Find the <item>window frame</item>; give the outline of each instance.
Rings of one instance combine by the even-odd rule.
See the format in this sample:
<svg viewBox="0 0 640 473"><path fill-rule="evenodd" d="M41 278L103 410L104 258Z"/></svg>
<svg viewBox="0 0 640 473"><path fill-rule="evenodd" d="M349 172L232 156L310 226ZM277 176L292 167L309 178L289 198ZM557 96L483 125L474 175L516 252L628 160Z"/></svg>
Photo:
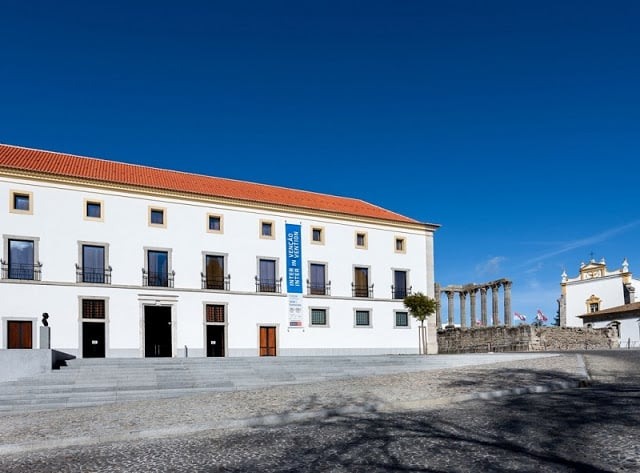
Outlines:
<svg viewBox="0 0 640 473"><path fill-rule="evenodd" d="M319 306L310 306L308 310L309 310L309 322L307 326L315 328L330 328L330 321L329 314L330 310L329 307ZM320 310L324 311L325 319L325 324L313 324L313 310Z"/></svg>
<svg viewBox="0 0 640 473"><path fill-rule="evenodd" d="M83 219L89 221L104 222L104 201L96 199L85 198L83 201ZM98 205L100 209L100 217L93 217L88 215L89 211L89 205Z"/></svg>
<svg viewBox="0 0 640 473"><path fill-rule="evenodd" d="M78 241L78 265L82 279L80 282L84 284L98 284L102 285L106 284L110 284L110 274L108 277L106 272L110 272L109 257L109 243L102 242L82 241ZM99 247L103 247L104 262L103 260L104 269L103 267L104 276L105 280L101 283L89 282L84 281L84 246ZM109 279L109 282L106 280Z"/></svg>
<svg viewBox="0 0 640 473"><path fill-rule="evenodd" d="M394 238L394 252L398 254L406 254L407 250L407 241L406 237L396 235ZM400 249L398 249L398 243L402 244Z"/></svg>
<svg viewBox="0 0 640 473"><path fill-rule="evenodd" d="M258 233L259 231L259 236L261 239L274 240L276 237L275 222L272 220L260 219L259 224ZM270 235L266 235L263 233L264 225L269 225L270 227Z"/></svg>
<svg viewBox="0 0 640 473"><path fill-rule="evenodd" d="M219 214L209 213L207 213L206 220L206 229L207 233L221 234L225 232L224 231L223 216ZM211 229L211 219L213 218L217 218L219 222L219 229Z"/></svg>
<svg viewBox="0 0 640 473"><path fill-rule="evenodd" d="M396 329L410 329L411 325L410 321L411 317L408 310L402 310L398 309L393 311L394 316L393 323L394 323L393 328ZM407 324L405 325L398 325L398 317L397 319L399 313L403 313L406 314L407 320Z"/></svg>
<svg viewBox="0 0 640 473"><path fill-rule="evenodd" d="M205 279L203 289L212 290L226 290L227 285L228 271L228 253L222 253L203 251L202 254L202 273ZM207 288L207 280L207 261L208 257L218 257L222 258L222 267L223 271L222 289L218 288Z"/></svg>
<svg viewBox="0 0 640 473"><path fill-rule="evenodd" d="M403 268L391 268L392 274L392 285L393 289L392 294L392 299L397 300L401 300L405 298L403 297L397 298L396 295L397 290L396 283L396 272L405 273L405 288L404 286L405 296L409 295L411 286L410 281L410 270Z"/></svg>
<svg viewBox="0 0 640 473"><path fill-rule="evenodd" d="M33 215L34 207L33 197L33 193L28 191L16 190L10 190L9 209L10 213L26 215ZM18 209L15 204L16 204L16 197L26 197L29 205L27 210L22 209Z"/></svg>
<svg viewBox="0 0 640 473"><path fill-rule="evenodd" d="M170 248L148 247L144 247L144 270L146 274L147 278L147 284L143 287L160 288L164 287L171 288L175 285L175 281L171 281L174 275L173 273L172 256L172 249ZM163 252L167 253L167 285L149 285L149 252Z"/></svg>
<svg viewBox="0 0 640 473"><path fill-rule="evenodd" d="M42 279L41 266L39 258L39 246L40 238L38 237L15 235L10 235L4 234L3 237L4 248L3 253L3 261L6 262L7 268L6 278L2 279L24 281L41 281ZM9 259L10 251L10 241L14 240L19 241L28 241L33 243L33 272L34 270L33 278L27 279L9 278L10 270L10 263ZM36 267L41 268L36 272Z"/></svg>
<svg viewBox="0 0 640 473"><path fill-rule="evenodd" d="M311 226L310 242L311 244L320 245L325 245L325 227L319 226ZM320 237L319 241L314 239L314 235L316 231L319 232Z"/></svg>
<svg viewBox="0 0 640 473"><path fill-rule="evenodd" d="M282 285L280 285L280 291L278 291L278 284L280 271L279 264L279 258L275 257L263 256L256 256L256 272L258 280L260 281L259 284L260 290L263 284L262 279L263 280L261 272L261 261L273 261L274 265L274 281L273 283L274 287L274 291L263 291L261 290L256 292L263 293L273 293L275 294L282 293Z"/></svg>
<svg viewBox="0 0 640 473"><path fill-rule="evenodd" d="M319 296L327 296L328 288L329 284L328 269L328 263L320 261L308 261L307 267L309 284L308 295ZM313 285L312 274L313 274L312 267L315 265L324 267L324 290L323 294L313 294L311 286Z"/></svg>
<svg viewBox="0 0 640 473"><path fill-rule="evenodd" d="M353 308L353 328L373 328L373 310L370 308ZM357 323L358 316L358 312L368 312L368 325L360 324Z"/></svg>
<svg viewBox="0 0 640 473"><path fill-rule="evenodd" d="M357 249L364 249L364 250L368 249L368 232L360 230L356 230L355 235L354 242L356 250ZM361 237L362 235L363 243L361 246L359 243L359 237Z"/></svg>
<svg viewBox="0 0 640 473"><path fill-rule="evenodd" d="M165 207L153 206L148 206L148 226L158 228L167 228L167 210ZM155 212L160 212L162 215L162 223L154 223L152 217Z"/></svg>

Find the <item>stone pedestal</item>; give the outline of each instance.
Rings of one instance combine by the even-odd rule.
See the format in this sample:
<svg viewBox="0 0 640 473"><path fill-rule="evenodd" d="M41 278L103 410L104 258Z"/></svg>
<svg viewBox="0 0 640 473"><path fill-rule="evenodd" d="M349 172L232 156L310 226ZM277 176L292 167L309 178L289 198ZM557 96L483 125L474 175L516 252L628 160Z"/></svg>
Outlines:
<svg viewBox="0 0 640 473"><path fill-rule="evenodd" d="M42 326L38 329L40 329L40 349L49 349L51 348L50 343L50 327L46 326Z"/></svg>

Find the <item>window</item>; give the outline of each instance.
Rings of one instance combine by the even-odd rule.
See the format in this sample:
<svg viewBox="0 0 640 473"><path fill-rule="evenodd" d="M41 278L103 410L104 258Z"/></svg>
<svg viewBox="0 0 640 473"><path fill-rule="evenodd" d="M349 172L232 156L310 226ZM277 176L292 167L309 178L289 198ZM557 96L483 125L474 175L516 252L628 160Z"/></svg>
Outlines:
<svg viewBox="0 0 640 473"><path fill-rule="evenodd" d="M147 261L146 280L144 285L148 286L165 287L173 287L173 280L169 272L169 251L147 250Z"/></svg>
<svg viewBox="0 0 640 473"><path fill-rule="evenodd" d="M327 319L327 309L323 308L311 308L311 315L310 326L328 326Z"/></svg>
<svg viewBox="0 0 640 473"><path fill-rule="evenodd" d="M82 299L82 319L106 319L105 300L101 299Z"/></svg>
<svg viewBox="0 0 640 473"><path fill-rule="evenodd" d="M356 310L355 313L355 326L360 327L367 327L371 326L370 310Z"/></svg>
<svg viewBox="0 0 640 473"><path fill-rule="evenodd" d="M392 299L403 299L410 293L407 289L407 271L399 270L393 270L394 285L392 287Z"/></svg>
<svg viewBox="0 0 640 473"><path fill-rule="evenodd" d="M355 244L356 248L365 249L367 248L367 233L365 232L356 232Z"/></svg>
<svg viewBox="0 0 640 473"><path fill-rule="evenodd" d="M274 224L272 221L262 220L260 222L260 237L266 239L275 239Z"/></svg>
<svg viewBox="0 0 640 473"><path fill-rule="evenodd" d="M596 312L599 310L599 303L590 303L589 306L589 310L591 313Z"/></svg>
<svg viewBox="0 0 640 473"><path fill-rule="evenodd" d="M11 191L10 202L10 210L12 213L31 214L33 213L32 204L32 192L15 191Z"/></svg>
<svg viewBox="0 0 640 473"><path fill-rule="evenodd" d="M82 245L82 259L81 282L88 283L95 283L99 284L110 283L109 277L107 277L107 273L105 265L106 258L105 257L106 252L104 246L84 244L86 245Z"/></svg>
<svg viewBox="0 0 640 473"><path fill-rule="evenodd" d="M35 263L36 259L35 253L36 249L35 240L8 239L7 244L7 263L3 265L3 277L10 279L31 280L40 280L40 265Z"/></svg>
<svg viewBox="0 0 640 473"><path fill-rule="evenodd" d="M406 253L406 239L402 237L396 237L395 240L395 252L398 253Z"/></svg>
<svg viewBox="0 0 640 473"><path fill-rule="evenodd" d="M103 220L102 211L102 202L95 200L89 200L85 199L84 204L85 211L84 214L85 219L90 220L94 220L101 221Z"/></svg>
<svg viewBox="0 0 640 473"><path fill-rule="evenodd" d="M402 311L396 311L395 314L395 327L398 328L405 328L409 327L409 323L408 312Z"/></svg>
<svg viewBox="0 0 640 473"><path fill-rule="evenodd" d="M276 260L272 259L259 259L259 275L257 279L257 292L280 292L281 288L280 281L276 281Z"/></svg>
<svg viewBox="0 0 640 473"><path fill-rule="evenodd" d="M369 271L367 267L354 267L354 283L352 284L354 297L371 297L369 283Z"/></svg>
<svg viewBox="0 0 640 473"><path fill-rule="evenodd" d="M309 285L308 290L310 295L328 295L328 286L326 282L326 265L318 263L311 263L309 272L310 276Z"/></svg>
<svg viewBox="0 0 640 473"><path fill-rule="evenodd" d="M149 225L157 227L166 227L166 209L162 208L149 207Z"/></svg>
<svg viewBox="0 0 640 473"><path fill-rule="evenodd" d="M219 215L208 214L207 219L207 231L213 233L222 233L222 217Z"/></svg>
<svg viewBox="0 0 640 473"><path fill-rule="evenodd" d="M205 254L205 270L203 284L203 288L206 289L229 290L228 283L228 279L225 274L225 255L215 255Z"/></svg>
<svg viewBox="0 0 640 473"><path fill-rule="evenodd" d="M206 323L225 323L225 306L217 304L207 304L205 309L206 317Z"/></svg>
<svg viewBox="0 0 640 473"><path fill-rule="evenodd" d="M324 229L321 227L312 227L311 235L312 237L312 243L317 244L324 244Z"/></svg>

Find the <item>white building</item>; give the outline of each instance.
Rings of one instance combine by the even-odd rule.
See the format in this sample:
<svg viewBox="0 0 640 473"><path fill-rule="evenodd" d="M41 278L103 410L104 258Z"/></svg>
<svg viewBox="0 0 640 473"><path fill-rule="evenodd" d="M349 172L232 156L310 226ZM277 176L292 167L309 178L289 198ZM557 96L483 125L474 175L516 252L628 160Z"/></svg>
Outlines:
<svg viewBox="0 0 640 473"><path fill-rule="evenodd" d="M627 260L623 261L620 270L608 271L604 258L599 263L592 259L588 264L582 263L577 277L571 279L563 271L561 283L561 296L559 300L560 312L560 325L572 327L589 326L594 328L615 327L619 334L621 346L640 346L640 304L636 303L635 294L636 288L640 287L640 281L632 277Z"/></svg>
<svg viewBox="0 0 640 473"><path fill-rule="evenodd" d="M340 354L418 353L417 326L403 306L402 297L411 291L434 296L433 235L439 225L420 222L360 200L5 145L0 145L0 199L5 201L0 217L3 256L0 283L0 348L38 348L41 314L48 313L52 348L84 357L203 356L311 355ZM435 320L428 321L429 353L437 353Z"/></svg>

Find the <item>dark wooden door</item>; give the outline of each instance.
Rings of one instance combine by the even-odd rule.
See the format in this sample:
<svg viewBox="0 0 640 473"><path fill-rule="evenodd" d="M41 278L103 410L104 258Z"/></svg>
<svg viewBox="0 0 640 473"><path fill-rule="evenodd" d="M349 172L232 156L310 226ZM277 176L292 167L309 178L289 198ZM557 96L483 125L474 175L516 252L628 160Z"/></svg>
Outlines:
<svg viewBox="0 0 640 473"><path fill-rule="evenodd" d="M101 322L83 322L82 326L83 350L83 358L105 358L105 324Z"/></svg>
<svg viewBox="0 0 640 473"><path fill-rule="evenodd" d="M220 325L207 325L207 357L225 357L224 334L224 326Z"/></svg>
<svg viewBox="0 0 640 473"><path fill-rule="evenodd" d="M276 327L272 327L260 326L260 356L276 356Z"/></svg>
<svg viewBox="0 0 640 473"><path fill-rule="evenodd" d="M145 357L172 357L171 307L145 306Z"/></svg>
<svg viewBox="0 0 640 473"><path fill-rule="evenodd" d="M32 321L8 321L8 340L7 349L29 349L33 348L32 343Z"/></svg>

